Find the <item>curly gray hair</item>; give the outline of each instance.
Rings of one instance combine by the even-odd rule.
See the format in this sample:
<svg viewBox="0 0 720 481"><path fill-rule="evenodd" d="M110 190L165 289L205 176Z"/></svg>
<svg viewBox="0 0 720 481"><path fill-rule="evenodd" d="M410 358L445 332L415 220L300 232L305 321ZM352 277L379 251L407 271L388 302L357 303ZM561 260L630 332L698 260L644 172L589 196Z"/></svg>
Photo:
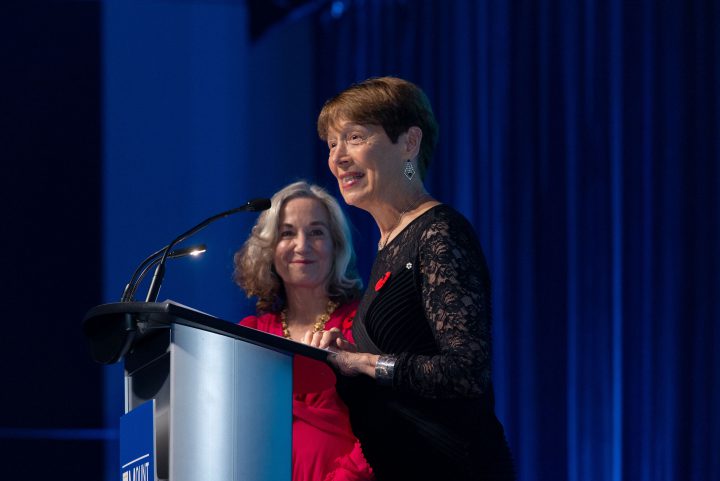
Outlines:
<svg viewBox="0 0 720 481"><path fill-rule="evenodd" d="M325 207L329 215L329 228L333 244L333 253L334 257L328 283L328 297L340 303L357 298L362 288L362 282L357 273L354 253L349 225L343 212L337 201L321 187L304 181L299 181L285 187L273 195L270 208L260 215L249 237L241 248L234 255L234 280L245 292L248 297L258 296L256 307L258 312L276 312L285 307L286 299L282 280L276 273L273 265L274 251L279 239L279 225L282 208L289 200L297 198L309 198L319 200Z"/></svg>

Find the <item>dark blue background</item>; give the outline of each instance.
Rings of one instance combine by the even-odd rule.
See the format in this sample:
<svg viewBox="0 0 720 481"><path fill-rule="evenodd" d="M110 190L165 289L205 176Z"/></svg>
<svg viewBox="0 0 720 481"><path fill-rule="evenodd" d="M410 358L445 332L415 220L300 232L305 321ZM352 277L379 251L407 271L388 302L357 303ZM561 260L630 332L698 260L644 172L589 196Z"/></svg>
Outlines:
<svg viewBox="0 0 720 481"><path fill-rule="evenodd" d="M122 410L121 366L106 368L92 364L79 328L84 311L97 303L116 301L139 260L202 219L304 177L337 192L313 124L323 101L350 83L374 75L399 75L416 82L428 92L441 126L440 145L426 185L435 196L461 210L475 225L488 257L494 284L494 372L499 416L505 425L522 480L720 480L720 358L719 299L720 143L720 7L714 1L564 1L362 0L299 2L152 0L9 2L0 7L2 84L1 127L4 318L0 347L4 370L0 419L0 467L12 479L117 479L117 423ZM231 281L233 251L241 245L255 217L249 214L215 223L196 238L210 247L202 259L172 261L160 295L233 321L253 308ZM378 236L369 215L349 207L362 274L367 275Z"/></svg>

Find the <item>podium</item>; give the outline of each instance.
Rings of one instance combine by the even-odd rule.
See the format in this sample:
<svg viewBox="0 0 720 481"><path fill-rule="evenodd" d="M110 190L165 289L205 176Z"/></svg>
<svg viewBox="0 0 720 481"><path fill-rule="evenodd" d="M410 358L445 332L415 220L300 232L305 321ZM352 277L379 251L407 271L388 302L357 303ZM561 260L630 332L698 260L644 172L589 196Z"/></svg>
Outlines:
<svg viewBox="0 0 720 481"><path fill-rule="evenodd" d="M94 307L84 316L83 329L89 341L91 354L95 361L106 364L124 361L125 403L126 416L146 403L153 402L154 479L180 481L291 480L292 400L292 359L297 354L325 361L326 352L283 338L234 324L171 301L155 303L133 302L105 304Z"/></svg>

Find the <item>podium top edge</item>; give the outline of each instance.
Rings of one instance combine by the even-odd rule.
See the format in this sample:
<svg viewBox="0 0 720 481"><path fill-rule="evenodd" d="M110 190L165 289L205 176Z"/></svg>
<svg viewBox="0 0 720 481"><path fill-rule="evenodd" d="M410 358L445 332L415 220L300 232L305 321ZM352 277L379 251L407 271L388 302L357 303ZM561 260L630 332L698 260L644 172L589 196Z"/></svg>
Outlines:
<svg viewBox="0 0 720 481"><path fill-rule="evenodd" d="M130 330L136 329L139 322L146 323L154 328L171 327L172 324L179 324L249 342L263 347L293 354L301 355L322 361L327 359L328 352L288 339L244 326L222 319L170 300L160 302L120 302L97 305L89 310L82 321L83 329L91 344L110 335L123 336ZM113 357L113 362L106 362L96 359L99 362L108 363L117 362L122 355Z"/></svg>

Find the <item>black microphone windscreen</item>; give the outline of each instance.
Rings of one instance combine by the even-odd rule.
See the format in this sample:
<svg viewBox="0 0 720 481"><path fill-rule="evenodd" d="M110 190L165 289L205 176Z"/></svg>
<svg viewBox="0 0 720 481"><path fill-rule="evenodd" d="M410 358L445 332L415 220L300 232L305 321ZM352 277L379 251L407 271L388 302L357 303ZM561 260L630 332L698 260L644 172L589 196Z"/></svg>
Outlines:
<svg viewBox="0 0 720 481"><path fill-rule="evenodd" d="M258 199L254 199L249 201L247 205L248 205L248 210L252 212L257 212L266 210L270 208L271 204L270 199L264 198L260 198Z"/></svg>

